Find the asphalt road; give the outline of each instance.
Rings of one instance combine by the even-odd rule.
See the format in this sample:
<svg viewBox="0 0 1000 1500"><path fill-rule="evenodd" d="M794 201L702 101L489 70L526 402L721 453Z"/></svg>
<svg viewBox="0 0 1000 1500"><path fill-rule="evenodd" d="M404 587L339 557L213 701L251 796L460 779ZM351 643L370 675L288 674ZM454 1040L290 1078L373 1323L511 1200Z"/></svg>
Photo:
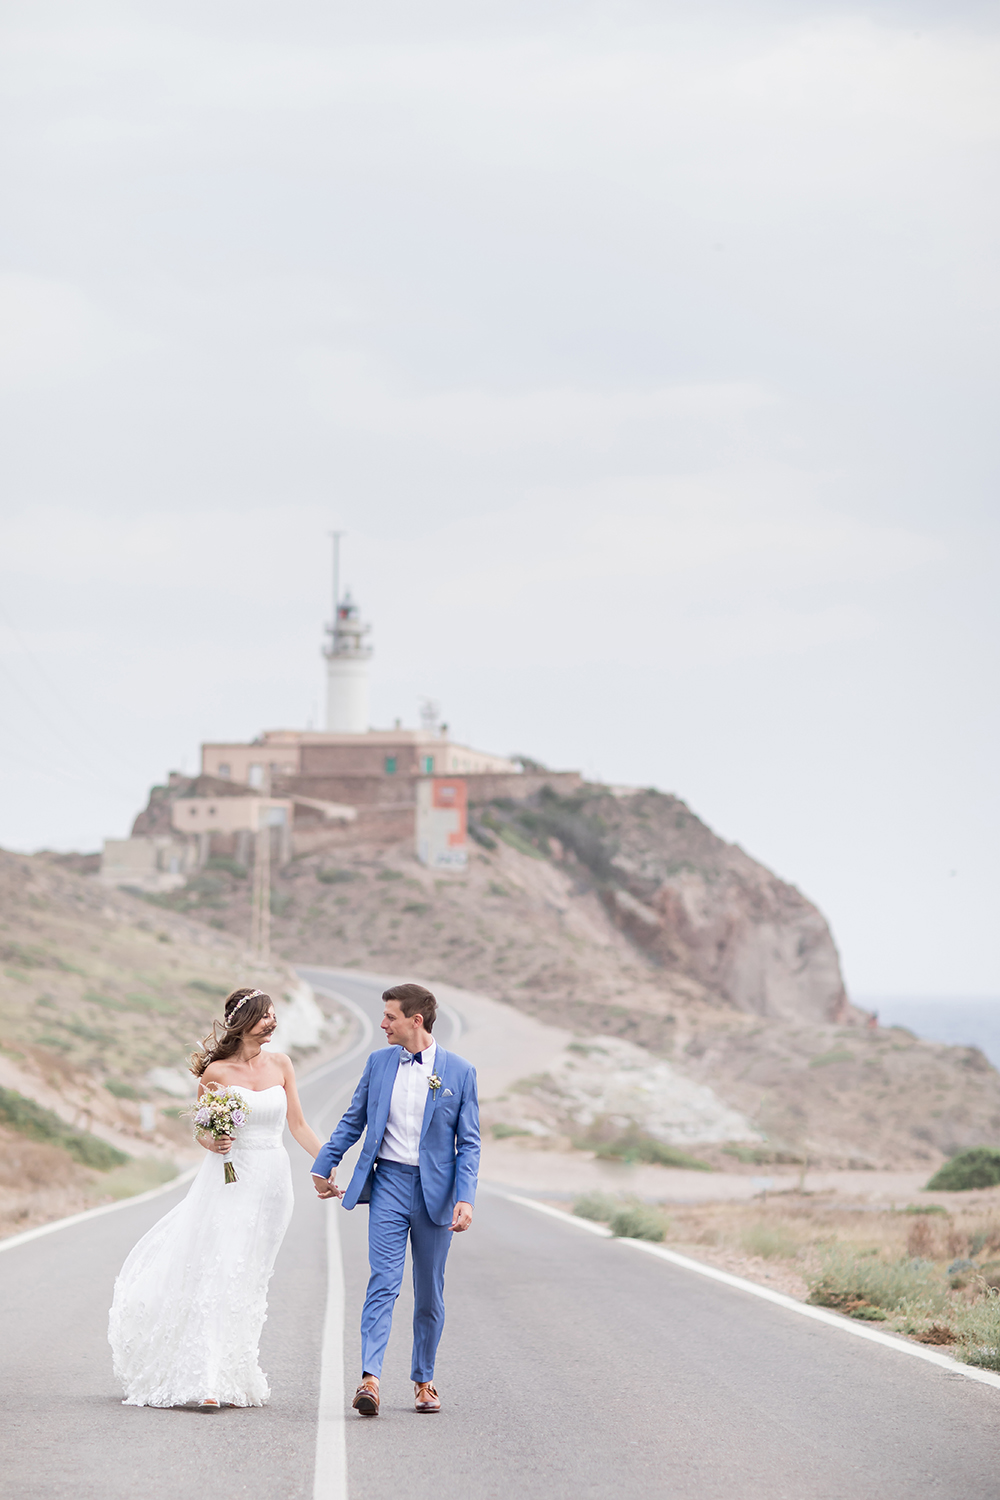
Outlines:
<svg viewBox="0 0 1000 1500"><path fill-rule="evenodd" d="M593 1237L486 1190L480 1197L473 1228L452 1246L447 1279L448 1318L436 1375L445 1408L439 1416L417 1418L408 1379L410 1298L404 1286L384 1376L382 1415L373 1421L348 1416L346 1430L350 1500L545 1497L552 1500L652 1496L680 1500L959 1500L1000 1495L996 1458L1000 1421L1000 1392L826 1327L608 1240ZM114 1275L135 1239L174 1202L169 1194L11 1249L0 1258L1 1495L15 1499L173 1500L209 1485L214 1493L265 1500L312 1497L322 1315L326 1291L324 1213L339 1212L346 1296L345 1383L349 1398L358 1378L358 1319L367 1271L364 1209L348 1213L314 1201L302 1176L295 1216L276 1268L261 1355L274 1392L269 1407L214 1416L122 1408L111 1377L105 1319ZM303 1086L306 1109L317 1129L331 1127L362 1065L358 1055ZM377 990L367 981L306 971L377 1017ZM445 1047L455 1040L446 1015L438 1027ZM309 1163L292 1143L293 1161L304 1175Z"/></svg>

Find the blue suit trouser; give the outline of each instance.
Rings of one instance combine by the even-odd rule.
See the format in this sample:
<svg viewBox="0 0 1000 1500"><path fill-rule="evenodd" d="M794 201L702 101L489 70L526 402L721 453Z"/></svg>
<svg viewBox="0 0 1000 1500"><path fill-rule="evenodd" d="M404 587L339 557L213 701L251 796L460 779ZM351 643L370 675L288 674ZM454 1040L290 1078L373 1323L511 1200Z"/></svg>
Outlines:
<svg viewBox="0 0 1000 1500"><path fill-rule="evenodd" d="M436 1352L444 1326L445 1314L443 1293L445 1265L453 1234L449 1226L434 1224L426 1211L418 1167L380 1161L373 1177L369 1212L369 1261L371 1272L361 1318L362 1370L379 1377L391 1329L393 1309L403 1281L407 1238L411 1246L414 1298L413 1343L411 1379L418 1382L433 1380Z"/></svg>

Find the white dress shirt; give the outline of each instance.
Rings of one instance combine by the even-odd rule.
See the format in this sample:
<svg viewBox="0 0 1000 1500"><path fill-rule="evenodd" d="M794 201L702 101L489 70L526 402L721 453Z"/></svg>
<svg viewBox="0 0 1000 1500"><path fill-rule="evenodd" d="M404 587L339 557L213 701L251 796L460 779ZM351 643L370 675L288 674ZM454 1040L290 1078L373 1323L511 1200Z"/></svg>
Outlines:
<svg viewBox="0 0 1000 1500"><path fill-rule="evenodd" d="M415 1166L419 1165L419 1148L424 1116L429 1090L429 1080L433 1075L437 1044L433 1042L422 1052L421 1062L400 1060L392 1091L388 1117L379 1152L379 1158L386 1161Z"/></svg>

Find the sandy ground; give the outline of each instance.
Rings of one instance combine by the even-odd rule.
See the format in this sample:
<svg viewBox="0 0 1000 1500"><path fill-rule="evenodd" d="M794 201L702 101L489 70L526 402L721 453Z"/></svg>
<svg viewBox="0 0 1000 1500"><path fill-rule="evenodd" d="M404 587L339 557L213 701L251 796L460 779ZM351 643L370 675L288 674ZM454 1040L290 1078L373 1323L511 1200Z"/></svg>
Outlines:
<svg viewBox="0 0 1000 1500"><path fill-rule="evenodd" d="M761 1195L794 1192L800 1187L800 1171L773 1171L768 1175L694 1171L597 1159L588 1153L538 1150L508 1141L484 1141L482 1180L549 1199L566 1201L590 1191L632 1195L655 1202L688 1203L749 1200ZM881 1172L831 1171L807 1173L803 1187L807 1193L836 1193L854 1201L892 1204L910 1202L928 1180L926 1170L919 1172ZM920 1201L933 1201L934 1195L925 1195Z"/></svg>

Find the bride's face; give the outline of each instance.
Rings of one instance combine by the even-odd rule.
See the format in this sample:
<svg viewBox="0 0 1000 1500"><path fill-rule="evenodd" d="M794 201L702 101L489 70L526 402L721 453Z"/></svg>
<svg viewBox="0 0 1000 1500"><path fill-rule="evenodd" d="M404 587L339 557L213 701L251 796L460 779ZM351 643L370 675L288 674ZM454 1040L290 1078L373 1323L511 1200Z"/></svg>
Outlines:
<svg viewBox="0 0 1000 1500"><path fill-rule="evenodd" d="M253 1038L263 1045L269 1042L276 1027L276 1015L272 1004L265 1014L250 1030L246 1035Z"/></svg>

